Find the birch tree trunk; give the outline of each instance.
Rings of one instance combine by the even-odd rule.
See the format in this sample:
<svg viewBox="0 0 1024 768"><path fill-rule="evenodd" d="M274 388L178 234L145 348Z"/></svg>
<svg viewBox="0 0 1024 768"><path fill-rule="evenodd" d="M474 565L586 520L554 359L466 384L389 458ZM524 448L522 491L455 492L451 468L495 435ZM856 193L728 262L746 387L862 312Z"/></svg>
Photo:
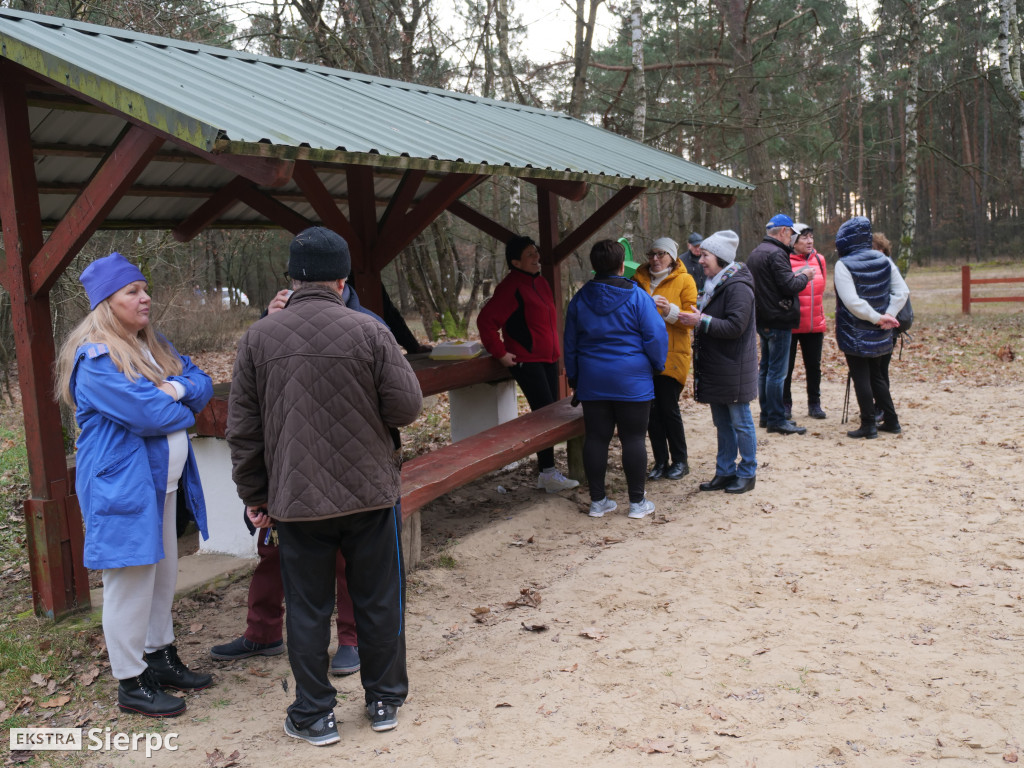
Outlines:
<svg viewBox="0 0 1024 768"><path fill-rule="evenodd" d="M1021 72L1021 43L1016 0L1000 0L1000 29L998 39L998 45L1000 68L1003 83L1015 107L1018 135L1020 168L1024 169L1024 84Z"/></svg>
<svg viewBox="0 0 1024 768"><path fill-rule="evenodd" d="M647 101L644 65L642 0L632 0L631 15L631 27L632 71L634 98L634 106L632 126L632 137L643 144L645 136L646 113ZM641 217L643 194L632 202L626 212L624 228L624 235L633 247L634 254L639 252L634 237Z"/></svg>
<svg viewBox="0 0 1024 768"><path fill-rule="evenodd" d="M913 257L913 249L916 227L918 188L918 92L920 76L920 60L922 15L920 3L915 1L907 5L910 36L910 43L908 52L906 92L905 97L905 155L904 164L902 225L899 250L896 263L902 274L906 274Z"/></svg>

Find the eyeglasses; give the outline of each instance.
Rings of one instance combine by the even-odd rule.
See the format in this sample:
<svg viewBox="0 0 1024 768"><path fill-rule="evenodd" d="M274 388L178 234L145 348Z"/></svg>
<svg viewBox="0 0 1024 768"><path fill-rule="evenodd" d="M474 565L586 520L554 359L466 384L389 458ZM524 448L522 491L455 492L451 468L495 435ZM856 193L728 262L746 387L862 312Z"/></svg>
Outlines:
<svg viewBox="0 0 1024 768"><path fill-rule="evenodd" d="M647 254L648 259L652 259L662 257L668 257L671 255L667 252L658 250L659 251L655 251L651 250Z"/></svg>

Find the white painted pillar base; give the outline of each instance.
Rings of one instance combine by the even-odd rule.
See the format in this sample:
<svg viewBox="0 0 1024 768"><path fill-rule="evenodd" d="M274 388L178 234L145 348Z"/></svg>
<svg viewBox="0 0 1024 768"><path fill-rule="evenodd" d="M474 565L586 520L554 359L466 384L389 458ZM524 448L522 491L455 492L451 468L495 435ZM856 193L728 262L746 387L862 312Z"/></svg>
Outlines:
<svg viewBox="0 0 1024 768"><path fill-rule="evenodd" d="M207 508L209 538L204 541L200 535L199 551L203 553L221 553L248 558L256 558L256 536L251 535L243 520L243 505L231 476L231 457L226 439L196 436L191 440L198 466Z"/></svg>
<svg viewBox="0 0 1024 768"><path fill-rule="evenodd" d="M449 391L451 440L455 442L518 417L515 382L509 379L497 382L473 385Z"/></svg>

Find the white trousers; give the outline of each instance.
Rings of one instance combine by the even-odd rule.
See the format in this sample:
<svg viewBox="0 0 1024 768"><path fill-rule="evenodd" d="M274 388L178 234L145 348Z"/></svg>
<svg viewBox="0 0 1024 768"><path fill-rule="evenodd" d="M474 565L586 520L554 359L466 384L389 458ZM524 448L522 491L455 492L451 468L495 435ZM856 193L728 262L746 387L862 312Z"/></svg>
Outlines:
<svg viewBox="0 0 1024 768"><path fill-rule="evenodd" d="M175 642L171 612L178 571L176 524L176 492L168 492L165 497L162 530L165 557L156 564L125 567L103 570L103 595L102 624L113 676L120 680L139 676L147 667L143 654L161 649Z"/></svg>

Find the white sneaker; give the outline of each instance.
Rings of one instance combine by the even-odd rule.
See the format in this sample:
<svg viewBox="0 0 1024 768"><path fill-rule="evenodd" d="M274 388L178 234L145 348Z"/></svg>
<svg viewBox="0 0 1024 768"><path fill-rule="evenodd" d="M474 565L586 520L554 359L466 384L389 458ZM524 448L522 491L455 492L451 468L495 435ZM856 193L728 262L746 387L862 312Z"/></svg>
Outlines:
<svg viewBox="0 0 1024 768"><path fill-rule="evenodd" d="M617 509L617 503L606 496L605 498L599 501L590 502L589 516L593 518L598 518L603 517L606 513L614 511Z"/></svg>
<svg viewBox="0 0 1024 768"><path fill-rule="evenodd" d="M579 486L578 481L570 479L561 474L556 468L539 473L536 488L545 490L548 493L555 493L561 491L574 489Z"/></svg>
<svg viewBox="0 0 1024 768"><path fill-rule="evenodd" d="M634 519L641 519L651 514L655 511L655 507L654 503L645 497L641 502L635 503L631 502L628 517Z"/></svg>

